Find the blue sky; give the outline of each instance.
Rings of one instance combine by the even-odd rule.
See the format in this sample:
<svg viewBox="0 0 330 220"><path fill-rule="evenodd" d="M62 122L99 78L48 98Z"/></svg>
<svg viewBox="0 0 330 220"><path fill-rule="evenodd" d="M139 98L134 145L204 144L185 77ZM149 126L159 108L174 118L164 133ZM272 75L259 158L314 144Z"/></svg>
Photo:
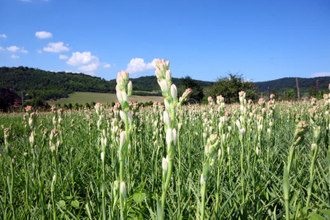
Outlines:
<svg viewBox="0 0 330 220"><path fill-rule="evenodd" d="M108 80L116 78L117 72L123 69L128 71L131 78L154 74L153 63L155 58L163 58L170 61L170 67L173 77L183 77L188 75L195 79L213 81L219 77L226 76L228 72L243 74L244 78L257 82L285 77L309 77L330 75L330 1L324 0L296 1L292 0L232 1L153 1L149 0L139 1L110 0L106 1L69 0L0 0L0 66L26 66L46 70L80 72L104 78Z"/></svg>

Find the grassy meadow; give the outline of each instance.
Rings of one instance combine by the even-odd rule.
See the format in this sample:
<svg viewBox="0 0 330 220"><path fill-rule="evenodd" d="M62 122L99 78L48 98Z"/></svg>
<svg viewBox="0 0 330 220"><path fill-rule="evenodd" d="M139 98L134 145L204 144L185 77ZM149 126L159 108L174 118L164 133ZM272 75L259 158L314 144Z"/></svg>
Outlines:
<svg viewBox="0 0 330 220"><path fill-rule="evenodd" d="M58 100L54 101L48 101L49 105L53 106L57 103L61 104L62 107L65 104L72 103L73 105L76 103L81 104L90 103L92 102L104 104L108 102L108 103L117 102L117 99L116 94L106 93L81 92L74 92L76 93L69 94L69 98L62 98ZM158 96L139 96L133 95L130 97L130 101L145 102L151 101L156 102L163 102L164 97Z"/></svg>
<svg viewBox="0 0 330 220"><path fill-rule="evenodd" d="M25 114L0 114L0 219L87 219L91 220L122 219L151 219L155 220L174 219L180 220L229 219L310 219L325 220L330 218L330 98L327 93L322 100L312 99L298 102L286 101L276 101L273 94L267 103L262 97L257 103L247 100L245 91L239 92L239 104L225 104L225 98L220 95L215 100L208 98L208 105L184 105L193 90L187 89L179 99L176 86L172 82L168 61L157 60L155 72L164 97L164 106L158 102L149 107L139 107L132 95L132 84L126 71L118 73L116 92L118 100L114 107L105 107L98 102L93 109L65 110L52 107L52 112L47 114L34 112L31 106L26 107ZM113 94L74 93L66 102L113 101L117 100Z"/></svg>
<svg viewBox="0 0 330 220"><path fill-rule="evenodd" d="M286 215L286 201L288 201L290 219L309 218L316 215L326 219L330 202L329 189L329 117L328 104L322 99L314 105L308 102L286 102L276 103L276 107L270 105L246 104L247 113L241 112L241 105L230 105L222 109L217 104L188 106L182 108L176 115L179 125L171 178L169 182L164 213L167 219L201 219L201 209L204 195L204 219L283 219ZM167 150L166 132L164 122L164 106L155 105L151 108L133 109L131 135L122 169L119 153L122 145L121 135L125 127L116 108L106 109L71 111L54 110L52 114L37 115L28 111L25 116L12 114L0 115L0 133L5 134L0 141L0 219L121 219L120 194L125 193L123 210L127 219L162 219L157 212L163 189L162 178L163 173L162 158L166 158ZM124 170L122 177L126 183L124 193L119 183L120 169ZM203 192L200 178L201 174L208 175L207 184ZM215 146L214 154L206 167L209 154L207 146ZM288 161L292 162L290 172L284 175ZM307 125L297 125L301 121L306 121ZM283 186L288 187L288 192L283 192ZM209 139L216 134L217 141ZM314 135L320 131L320 137ZM302 135L304 140L298 143Z"/></svg>

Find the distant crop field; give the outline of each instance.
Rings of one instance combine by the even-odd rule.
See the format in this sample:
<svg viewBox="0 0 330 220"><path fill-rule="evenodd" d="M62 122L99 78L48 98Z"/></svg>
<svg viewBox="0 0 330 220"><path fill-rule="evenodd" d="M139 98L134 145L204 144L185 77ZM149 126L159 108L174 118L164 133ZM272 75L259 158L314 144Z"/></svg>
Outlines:
<svg viewBox="0 0 330 220"><path fill-rule="evenodd" d="M47 102L51 105L55 105L56 103L60 103L61 105L70 103L75 104L75 103L84 104L87 102L90 103L94 101L94 102L98 103L98 102L103 104L108 102L109 103L113 102L111 101L118 102L117 99L116 94L104 93L83 92L76 92L72 94L69 94L69 98L63 98L59 100L55 101L49 101ZM134 95L130 96L130 101L146 102L148 101L159 102L163 102L164 97L158 96L139 96Z"/></svg>

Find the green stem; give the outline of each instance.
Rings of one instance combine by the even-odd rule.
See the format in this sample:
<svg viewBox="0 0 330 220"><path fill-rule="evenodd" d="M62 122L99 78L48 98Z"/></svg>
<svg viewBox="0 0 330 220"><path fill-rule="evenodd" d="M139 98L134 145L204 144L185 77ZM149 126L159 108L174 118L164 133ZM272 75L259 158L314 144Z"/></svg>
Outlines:
<svg viewBox="0 0 330 220"><path fill-rule="evenodd" d="M162 193L162 208L164 212L165 209L165 203L166 193L170 182L172 170L173 162L174 161L170 160L168 162L168 171L165 184L164 189Z"/></svg>
<svg viewBox="0 0 330 220"><path fill-rule="evenodd" d="M201 189L202 193L201 191L202 195L202 199L201 210L201 220L204 220L205 206L206 190L206 181L203 180L202 191Z"/></svg>

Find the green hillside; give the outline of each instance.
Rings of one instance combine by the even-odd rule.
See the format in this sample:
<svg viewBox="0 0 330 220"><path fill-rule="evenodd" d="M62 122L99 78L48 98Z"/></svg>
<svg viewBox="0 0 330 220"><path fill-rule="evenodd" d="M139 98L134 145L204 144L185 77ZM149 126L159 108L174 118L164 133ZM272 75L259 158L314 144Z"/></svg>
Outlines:
<svg viewBox="0 0 330 220"><path fill-rule="evenodd" d="M108 81L99 77L95 77L81 73L51 72L38 69L19 66L21 67L0 67L0 74L1 79L0 84L0 88L11 88L19 94L22 89L26 95L28 94L26 98L31 98L34 94L42 97L47 100L63 98L68 98L70 93L79 92L112 93L115 93L116 80L115 79ZM134 94L141 96L148 96L152 95L161 96L160 89L155 76L146 76L141 78L132 79ZM193 80L202 86L210 86L214 83L205 81ZM173 83L179 86L182 80L178 78L173 78ZM155 91L154 93L148 93L151 91ZM142 92L144 91L149 91L149 92Z"/></svg>
<svg viewBox="0 0 330 220"><path fill-rule="evenodd" d="M21 67L0 67L0 88L11 88L19 94L22 89L26 95L25 98L30 98L33 96L39 96L47 100L64 98L68 98L70 93L79 92L110 93L115 93L116 80L115 79L108 81L99 77L92 76L81 73L51 72L38 69L19 66ZM131 79L133 84L133 90L135 95L144 96L161 96L160 89L155 76L145 76ZM282 78L280 79L255 83L260 93L268 90L268 86L272 92L279 92L294 88L296 84L295 78ZM298 78L301 92L306 92L312 87L316 88L316 81L319 80L320 85L320 89L327 89L330 82L330 77L318 77L316 78ZM193 80L200 86L207 88L212 86L214 82L195 80ZM172 78L174 84L175 84L179 87L182 80L181 78Z"/></svg>
<svg viewBox="0 0 330 220"><path fill-rule="evenodd" d="M258 88L259 92L267 91L269 86L271 90L272 91L277 91L277 92L281 91L285 91L285 90L294 88L296 85L296 78L290 77L292 78L283 78L275 80L262 82L257 82L255 83ZM330 82L330 77L316 77L314 78L298 78L298 81L301 92L306 92L309 88L314 87L316 87L316 83L318 79L319 81L320 89L327 89Z"/></svg>

